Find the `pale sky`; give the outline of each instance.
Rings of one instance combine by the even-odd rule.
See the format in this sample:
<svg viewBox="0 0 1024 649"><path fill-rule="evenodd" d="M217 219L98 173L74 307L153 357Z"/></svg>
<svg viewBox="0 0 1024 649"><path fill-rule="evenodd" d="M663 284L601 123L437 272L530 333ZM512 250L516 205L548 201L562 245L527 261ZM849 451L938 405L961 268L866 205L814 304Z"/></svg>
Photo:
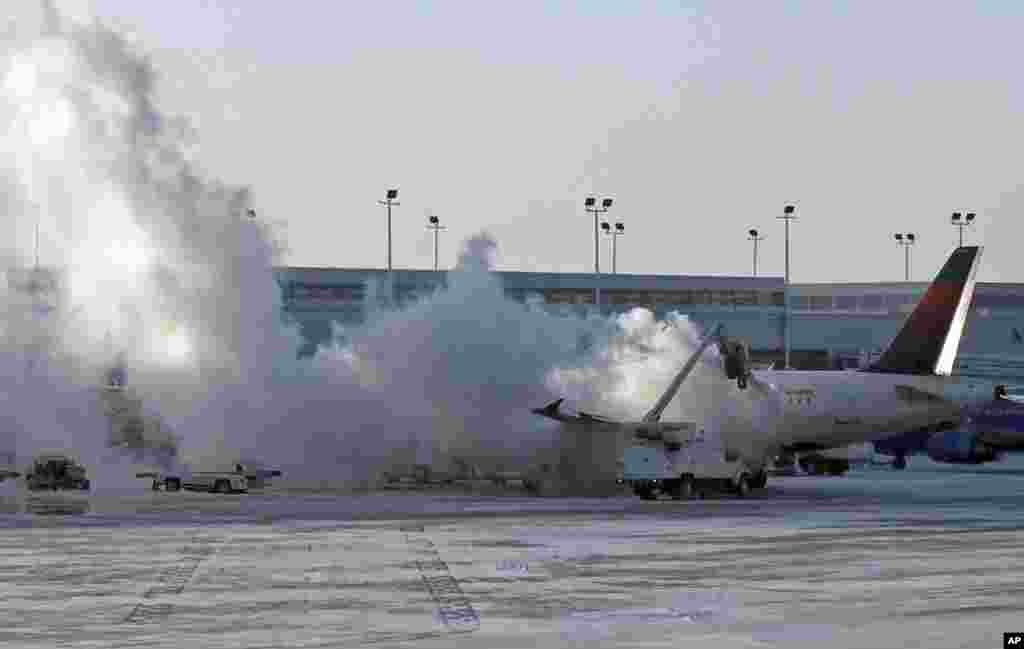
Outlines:
<svg viewBox="0 0 1024 649"><path fill-rule="evenodd" d="M582 208L588 193L615 198L609 220L626 224L618 249L618 270L630 273L743 275L751 273L750 227L761 229L759 274L783 275L782 206L793 201L800 219L792 225L792 281L902 281L905 261L892 233L915 232L911 280L929 280L958 242L948 214L976 210L978 218L965 241L986 245L979 281L1024 281L1020 255L1024 137L1020 64L1024 57L1024 4L1012 1L788 2L476 2L180 0L173 2L93 0L100 16L133 31L159 71L162 106L191 119L196 130L195 159L218 178L252 187L261 216L285 223L291 266L383 267L386 257L385 214L375 203L389 187L399 187L401 206L394 211L394 260L397 268L431 268L433 239L425 228L429 209L442 219L441 266L454 265L459 241L484 229L498 239L498 269L589 273L593 268L593 219ZM602 269L611 269L610 237L601 236Z"/></svg>

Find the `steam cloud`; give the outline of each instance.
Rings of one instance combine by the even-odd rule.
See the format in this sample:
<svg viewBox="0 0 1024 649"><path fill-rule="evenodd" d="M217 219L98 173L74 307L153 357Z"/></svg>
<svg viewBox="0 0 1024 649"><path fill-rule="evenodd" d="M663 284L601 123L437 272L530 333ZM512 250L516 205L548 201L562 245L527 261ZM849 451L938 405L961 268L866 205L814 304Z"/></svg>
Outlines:
<svg viewBox="0 0 1024 649"><path fill-rule="evenodd" d="M395 461L396 451L412 447L508 468L558 452L558 428L527 411L558 395L613 416L635 417L648 408L696 344L697 330L683 317L664 324L642 309L612 320L554 316L535 305L506 301L489 262L496 243L484 234L470 239L446 288L401 310L371 310L364 324L338 328L335 341L309 361L296 359L302 340L295 325L282 319L281 296L272 271L283 250L280 235L259 219L248 218L250 192L204 176L190 161L188 125L161 114L153 101L156 73L140 49L92 17L64 15L49 3L24 2L17 6L9 37L0 46L1 208L0 261L11 278L0 290L0 451L13 449L21 462L42 448L71 449L91 468L94 485L105 484L96 466L121 461L108 444L109 424L98 403L103 372L120 356L129 369L129 384L150 415L158 414L176 435L180 459L193 464L255 457L312 480L365 481ZM720 397L724 382L717 370L702 369L693 376L680 399L686 416L717 420L735 415ZM34 274L37 224L41 267L56 271L55 290L33 293L29 288L48 277ZM758 419L750 406L741 418Z"/></svg>

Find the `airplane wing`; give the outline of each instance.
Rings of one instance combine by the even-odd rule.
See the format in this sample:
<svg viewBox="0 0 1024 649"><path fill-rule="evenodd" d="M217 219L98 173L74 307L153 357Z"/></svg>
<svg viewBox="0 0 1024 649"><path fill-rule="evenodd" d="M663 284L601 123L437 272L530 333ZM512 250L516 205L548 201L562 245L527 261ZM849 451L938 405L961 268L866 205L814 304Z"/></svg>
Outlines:
<svg viewBox="0 0 1024 649"><path fill-rule="evenodd" d="M591 423L616 424L621 423L605 417L584 412L578 412L575 416L563 413L560 408L564 398L560 398L543 407L531 409L532 413L562 422Z"/></svg>
<svg viewBox="0 0 1024 649"><path fill-rule="evenodd" d="M605 423L614 424L619 422L597 415L593 415L588 413L582 412L578 412L578 416L580 420L597 422L601 423Z"/></svg>

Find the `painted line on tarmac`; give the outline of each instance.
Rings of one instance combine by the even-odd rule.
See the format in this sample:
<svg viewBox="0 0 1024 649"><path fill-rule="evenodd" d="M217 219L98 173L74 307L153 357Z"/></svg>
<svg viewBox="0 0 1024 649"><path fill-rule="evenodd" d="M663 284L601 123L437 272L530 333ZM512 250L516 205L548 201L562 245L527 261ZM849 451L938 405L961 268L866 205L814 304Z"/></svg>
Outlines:
<svg viewBox="0 0 1024 649"><path fill-rule="evenodd" d="M406 543L416 551L427 556L426 560L416 560L415 565L434 602L438 607L438 612L449 633L470 633L480 628L480 618L456 579L452 574L448 565L440 556L439 552L433 542L426 538L417 538L406 532Z"/></svg>
<svg viewBox="0 0 1024 649"><path fill-rule="evenodd" d="M157 621L169 616L173 606L169 603L152 601L161 596L180 594L194 575L201 563L215 552L216 546L221 543L222 539L203 537L194 537L191 544L182 549L183 558L176 564L165 568L160 574L157 584L146 591L142 597L144 601L136 605L123 621L123 623L145 623Z"/></svg>

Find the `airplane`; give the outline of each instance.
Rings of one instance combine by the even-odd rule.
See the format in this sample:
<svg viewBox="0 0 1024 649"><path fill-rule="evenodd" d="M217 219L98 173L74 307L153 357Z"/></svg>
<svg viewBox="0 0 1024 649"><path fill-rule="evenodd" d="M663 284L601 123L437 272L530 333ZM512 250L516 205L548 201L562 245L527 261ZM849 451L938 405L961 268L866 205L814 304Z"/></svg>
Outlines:
<svg viewBox="0 0 1024 649"><path fill-rule="evenodd" d="M938 432L914 431L891 437L872 443L876 452L893 456L893 469L905 469L907 455L924 452L935 462L959 464L979 464L1001 460L1008 452L1024 451L1024 403L1008 397L1004 390L997 390L995 398L979 407L964 408L962 425L957 428Z"/></svg>
<svg viewBox="0 0 1024 649"><path fill-rule="evenodd" d="M968 246L955 249L888 348L874 364L861 370L750 370L744 347L719 335L719 345L726 376L737 381L737 390L756 389L755 398L770 400L776 408L766 420L718 431L726 449L763 468L770 457L861 444L912 431L935 433L957 427L964 407L979 407L1006 389L987 380L951 375L973 295L982 247ZM550 417L557 414L559 401L532 412ZM588 419L608 423L592 416L582 414L572 422L585 425ZM764 484L758 474L750 482Z"/></svg>

